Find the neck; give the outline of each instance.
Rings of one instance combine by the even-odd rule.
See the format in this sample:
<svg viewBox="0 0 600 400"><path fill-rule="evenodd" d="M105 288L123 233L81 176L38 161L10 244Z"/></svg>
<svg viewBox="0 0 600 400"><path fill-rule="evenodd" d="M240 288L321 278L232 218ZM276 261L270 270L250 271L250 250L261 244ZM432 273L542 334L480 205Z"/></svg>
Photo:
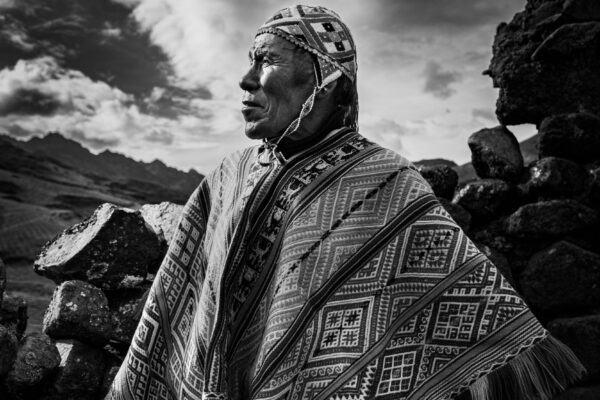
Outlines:
<svg viewBox="0 0 600 400"><path fill-rule="evenodd" d="M331 114L323 121L320 126L310 130L304 128L287 137L282 138L277 147L278 150L287 158L317 143L333 130L343 126L343 120L344 114L343 110L339 110Z"/></svg>

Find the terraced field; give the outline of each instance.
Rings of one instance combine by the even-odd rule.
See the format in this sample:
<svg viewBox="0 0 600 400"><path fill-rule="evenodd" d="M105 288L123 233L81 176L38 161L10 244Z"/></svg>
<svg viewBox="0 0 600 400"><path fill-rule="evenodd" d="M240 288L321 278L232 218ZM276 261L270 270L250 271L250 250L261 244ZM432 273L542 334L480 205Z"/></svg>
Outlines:
<svg viewBox="0 0 600 400"><path fill-rule="evenodd" d="M32 255L36 255L45 243L66 228L74 223L73 216L68 210L52 210L42 206L21 203L6 199L0 199L0 254L6 263L12 260L32 260Z"/></svg>

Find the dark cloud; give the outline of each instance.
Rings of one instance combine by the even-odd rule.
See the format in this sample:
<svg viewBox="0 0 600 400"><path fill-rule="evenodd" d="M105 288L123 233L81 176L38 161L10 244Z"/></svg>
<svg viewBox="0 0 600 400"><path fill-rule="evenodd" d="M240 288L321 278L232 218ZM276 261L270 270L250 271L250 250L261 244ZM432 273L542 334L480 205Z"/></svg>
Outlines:
<svg viewBox="0 0 600 400"><path fill-rule="evenodd" d="M61 102L55 96L41 92L35 89L23 88L16 88L11 94L0 99L0 116L12 115L51 115L61 108Z"/></svg>
<svg viewBox="0 0 600 400"><path fill-rule="evenodd" d="M376 2L371 2L376 10L379 23L375 26L385 31L400 31L407 27L421 27L437 29L448 29L459 30L491 24L497 24L511 18L518 6L524 7L526 0L506 0L500 1L478 0L383 0Z"/></svg>
<svg viewBox="0 0 600 400"><path fill-rule="evenodd" d="M456 91L450 85L463 79L461 73L453 71L444 71L439 63L432 61L427 64L424 73L425 79L424 92L430 93L439 98L446 99L453 95Z"/></svg>
<svg viewBox="0 0 600 400"><path fill-rule="evenodd" d="M20 139L27 139L31 137L34 133L16 124L8 124L10 125L2 126L2 128L11 136Z"/></svg>
<svg viewBox="0 0 600 400"><path fill-rule="evenodd" d="M166 145L172 144L174 139L174 135L167 131L160 129L154 129L150 132L144 136L144 139L149 142L158 143Z"/></svg>
<svg viewBox="0 0 600 400"><path fill-rule="evenodd" d="M197 99L209 100L213 98L211 92L204 88L190 89L184 89L170 86L162 88L154 88L153 92L138 104L141 110L159 116L169 118L176 118L181 115L190 114L198 115L198 110L192 106L192 100Z"/></svg>
<svg viewBox="0 0 600 400"><path fill-rule="evenodd" d="M476 108L472 110L472 116L476 118L480 118L488 120L495 121L497 120L497 118L494 111L487 109L482 109Z"/></svg>
<svg viewBox="0 0 600 400"><path fill-rule="evenodd" d="M108 139L96 137L87 137L82 131L78 130L69 130L67 135L71 137L70 138L75 140L84 145L91 148L96 150L110 148L115 147L120 144L120 140L117 138L110 138Z"/></svg>
<svg viewBox="0 0 600 400"><path fill-rule="evenodd" d="M153 87L168 85L171 72L168 59L160 49L152 44L147 33L140 32L131 15L131 6L108 0L18 0L11 9L3 10L0 25L0 69L13 66L19 59L39 57L49 55L59 60L63 67L81 72L92 79L105 81L127 93L141 96L150 93Z"/></svg>

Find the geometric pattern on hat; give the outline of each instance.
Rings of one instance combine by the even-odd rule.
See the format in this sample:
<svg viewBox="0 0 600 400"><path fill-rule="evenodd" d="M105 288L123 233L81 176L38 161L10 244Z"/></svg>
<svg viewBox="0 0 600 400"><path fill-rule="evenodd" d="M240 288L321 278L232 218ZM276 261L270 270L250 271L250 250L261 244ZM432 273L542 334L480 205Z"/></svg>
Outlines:
<svg viewBox="0 0 600 400"><path fill-rule="evenodd" d="M346 75L353 83L356 79L357 65L355 44L348 28L341 20L338 14L333 11L321 6L296 5L278 11L261 26L257 32L256 36L266 33L274 34L283 38L317 56L318 64L319 82L318 86L322 87L338 78L342 74Z"/></svg>

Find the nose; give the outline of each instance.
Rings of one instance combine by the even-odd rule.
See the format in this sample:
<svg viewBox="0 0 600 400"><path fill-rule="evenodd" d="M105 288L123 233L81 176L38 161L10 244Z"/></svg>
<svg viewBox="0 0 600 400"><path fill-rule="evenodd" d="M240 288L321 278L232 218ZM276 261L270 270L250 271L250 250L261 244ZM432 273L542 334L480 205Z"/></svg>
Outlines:
<svg viewBox="0 0 600 400"><path fill-rule="evenodd" d="M256 90L259 86L259 78L255 64L253 63L245 74L244 74L239 82L239 85L242 90L250 92Z"/></svg>

